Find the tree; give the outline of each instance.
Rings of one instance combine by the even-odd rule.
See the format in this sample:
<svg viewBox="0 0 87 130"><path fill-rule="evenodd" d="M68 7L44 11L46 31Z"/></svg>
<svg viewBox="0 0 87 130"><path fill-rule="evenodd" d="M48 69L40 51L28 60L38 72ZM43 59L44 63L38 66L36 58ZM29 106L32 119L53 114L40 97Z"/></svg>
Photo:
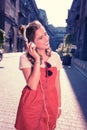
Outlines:
<svg viewBox="0 0 87 130"><path fill-rule="evenodd" d="M0 30L0 62L2 60L3 56L3 45L5 41L5 33L1 28Z"/></svg>
<svg viewBox="0 0 87 130"><path fill-rule="evenodd" d="M69 34L66 34L64 38L64 42L60 44L59 48L57 50L63 62L63 65L67 65L70 66L71 64L72 52L73 46L74 48L73 44L74 40L73 41L73 36L72 35L68 33Z"/></svg>
<svg viewBox="0 0 87 130"><path fill-rule="evenodd" d="M5 33L1 28L0 31L0 48L3 48L3 45L5 41Z"/></svg>
<svg viewBox="0 0 87 130"><path fill-rule="evenodd" d="M69 44L67 45L73 44L73 36L72 35L68 33L69 34L66 34L64 38L65 44Z"/></svg>
<svg viewBox="0 0 87 130"><path fill-rule="evenodd" d="M72 48L73 42L74 42L73 37L72 35L68 33L68 34L65 35L64 40L64 48L63 48L65 52L66 53L70 53Z"/></svg>

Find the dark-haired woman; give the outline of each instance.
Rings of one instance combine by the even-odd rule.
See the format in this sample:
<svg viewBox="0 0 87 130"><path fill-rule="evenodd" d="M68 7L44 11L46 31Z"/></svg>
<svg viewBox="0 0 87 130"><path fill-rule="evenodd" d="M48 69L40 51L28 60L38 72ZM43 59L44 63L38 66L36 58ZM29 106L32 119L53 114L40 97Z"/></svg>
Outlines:
<svg viewBox="0 0 87 130"><path fill-rule="evenodd" d="M61 100L60 81L60 70L62 66L62 63L59 56L56 52L51 51L49 40L49 37L45 29L40 22L36 21L33 21L27 26L24 32L24 35L27 42L27 50L25 53L24 52L20 58L20 68L22 71L25 78L26 82L27 85L24 88L22 92L22 95L20 99L17 115L15 126L16 129L19 130L54 130L56 127L56 121L59 117L61 113Z"/></svg>
<svg viewBox="0 0 87 130"><path fill-rule="evenodd" d="M24 48L25 50L25 46L24 41L25 43L23 33L24 33L25 25L20 25L18 29L17 40L17 51L19 52L23 52Z"/></svg>

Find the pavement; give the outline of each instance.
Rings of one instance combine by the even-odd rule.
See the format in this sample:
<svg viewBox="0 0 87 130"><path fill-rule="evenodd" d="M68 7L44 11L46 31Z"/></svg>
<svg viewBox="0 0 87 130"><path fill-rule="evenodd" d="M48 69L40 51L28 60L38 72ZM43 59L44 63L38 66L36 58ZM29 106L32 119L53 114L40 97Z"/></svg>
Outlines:
<svg viewBox="0 0 87 130"><path fill-rule="evenodd" d="M73 67L69 68L66 66L63 67L65 68L61 70L61 85L62 101L62 114L61 116L57 122L57 126L56 130L87 130L87 105L86 100L87 102L87 80L82 74L82 73Z"/></svg>
<svg viewBox="0 0 87 130"><path fill-rule="evenodd" d="M73 56L72 61L72 66L73 66L79 71L80 71L81 74L87 78L87 61L79 60L81 59L75 58Z"/></svg>
<svg viewBox="0 0 87 130"><path fill-rule="evenodd" d="M62 113L60 117L57 121L57 126L55 130L87 130L87 78L80 73L76 68L72 66L70 67L64 66L61 70L60 83L61 81L61 89L62 107ZM26 84L23 76L21 71L19 70L18 66L19 62L19 58L21 54L22 53L11 53L7 54L4 54L3 59L0 63L0 130L15 130L14 126L16 115L18 105L22 90L25 85Z"/></svg>

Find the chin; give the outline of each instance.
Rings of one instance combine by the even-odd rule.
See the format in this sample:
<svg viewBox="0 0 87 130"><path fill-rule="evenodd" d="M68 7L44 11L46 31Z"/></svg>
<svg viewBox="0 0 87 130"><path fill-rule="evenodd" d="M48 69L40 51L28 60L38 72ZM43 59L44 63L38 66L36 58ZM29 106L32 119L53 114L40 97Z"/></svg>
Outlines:
<svg viewBox="0 0 87 130"><path fill-rule="evenodd" d="M49 43L47 46L46 44L46 48L50 48L50 47Z"/></svg>

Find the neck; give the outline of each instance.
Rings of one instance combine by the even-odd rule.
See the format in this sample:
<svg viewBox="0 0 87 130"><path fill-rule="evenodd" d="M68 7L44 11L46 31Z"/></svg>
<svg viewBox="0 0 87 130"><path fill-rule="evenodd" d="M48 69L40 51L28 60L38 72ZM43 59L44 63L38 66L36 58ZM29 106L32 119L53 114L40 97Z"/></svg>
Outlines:
<svg viewBox="0 0 87 130"><path fill-rule="evenodd" d="M45 49L37 49L38 54L41 56L42 56L42 60L45 61L47 61L48 57L46 54L46 53Z"/></svg>
<svg viewBox="0 0 87 130"><path fill-rule="evenodd" d="M41 56L44 61L48 60L48 59L51 55L51 48L43 49L37 48L37 51L40 56Z"/></svg>
<svg viewBox="0 0 87 130"><path fill-rule="evenodd" d="M41 56L47 55L45 53L45 49L38 49L37 47L37 50L38 54L43 55Z"/></svg>

